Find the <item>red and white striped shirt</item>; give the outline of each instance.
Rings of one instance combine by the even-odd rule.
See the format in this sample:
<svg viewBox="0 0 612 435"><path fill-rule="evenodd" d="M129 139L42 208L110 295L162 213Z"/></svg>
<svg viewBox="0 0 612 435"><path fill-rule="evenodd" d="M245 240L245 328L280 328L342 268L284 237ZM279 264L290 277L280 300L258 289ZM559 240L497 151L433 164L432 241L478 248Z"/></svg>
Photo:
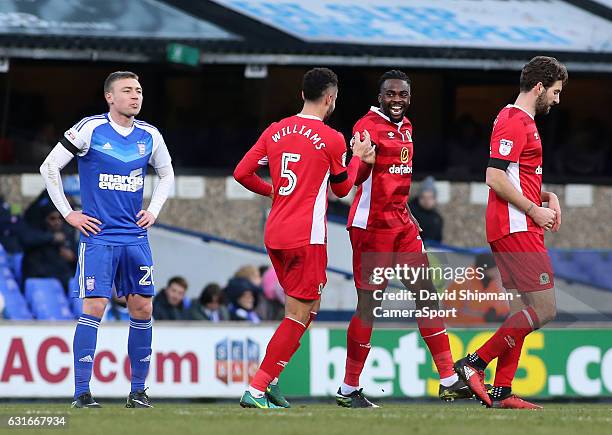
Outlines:
<svg viewBox="0 0 612 435"><path fill-rule="evenodd" d="M359 186L350 210L348 222L348 228L353 227L382 232L400 232L410 225L414 225L407 208L412 176L413 145L412 138L412 125L406 117L396 124L376 107L371 107L369 112L358 121L353 128L353 134L358 131L368 130L371 136L372 141L376 146L376 160L367 178ZM362 162L358 181L363 172L366 165Z"/></svg>
<svg viewBox="0 0 612 435"><path fill-rule="evenodd" d="M345 167L346 153L346 144L343 136L337 131L328 126L318 117L299 114L272 124L268 127L238 165L234 173L235 178L248 189L263 195L269 195L273 190L274 196L272 207L266 224L265 235L265 245L272 249L290 249L312 244L325 244L327 233L326 219L328 188L331 181L334 193L339 196L346 196L354 184L360 162L358 158L352 159L348 167ZM257 168L263 165L269 165L272 186L254 174Z"/></svg>
<svg viewBox="0 0 612 435"><path fill-rule="evenodd" d="M541 207L542 171L542 145L535 121L531 114L516 105L509 105L500 111L494 123L490 144L490 157L510 162L506 173L512 185L528 199L537 205ZM486 226L487 240L491 242L513 233L529 231L543 234L543 229L522 211L498 196L493 189L490 189L486 214Z"/></svg>

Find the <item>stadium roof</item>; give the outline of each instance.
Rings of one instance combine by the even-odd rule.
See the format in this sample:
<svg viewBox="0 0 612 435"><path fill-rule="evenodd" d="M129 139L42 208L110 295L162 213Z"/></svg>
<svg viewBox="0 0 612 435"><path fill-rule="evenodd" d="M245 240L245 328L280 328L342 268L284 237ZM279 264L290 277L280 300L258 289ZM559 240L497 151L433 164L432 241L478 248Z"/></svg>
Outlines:
<svg viewBox="0 0 612 435"><path fill-rule="evenodd" d="M183 42L189 44L199 44L203 42L217 44L229 41L240 41L240 37L204 19L196 17L160 1L154 0L78 0L74 1L56 0L1 0L0 5L0 56L19 57L79 59L83 57L104 60L148 61L164 53L168 42Z"/></svg>
<svg viewBox="0 0 612 435"><path fill-rule="evenodd" d="M515 69L535 54L556 55L573 70L612 72L612 22L606 14L608 0L395 0L308 0L162 0L78 0L76 8L61 0L5 0L0 3L0 56L90 58L140 61L165 60L168 42L179 42L201 49L201 63L309 64L430 67L439 68Z"/></svg>

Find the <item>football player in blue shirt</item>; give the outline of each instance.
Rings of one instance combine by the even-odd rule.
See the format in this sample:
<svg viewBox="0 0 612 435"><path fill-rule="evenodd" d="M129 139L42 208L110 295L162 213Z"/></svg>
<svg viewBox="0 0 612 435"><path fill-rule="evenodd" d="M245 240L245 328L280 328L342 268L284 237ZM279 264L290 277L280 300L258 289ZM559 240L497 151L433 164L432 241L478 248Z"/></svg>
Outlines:
<svg viewBox="0 0 612 435"><path fill-rule="evenodd" d="M143 94L137 75L131 72L121 71L109 74L104 84L104 95L109 107L109 113L84 118L67 131L39 168L52 201L68 223L81 232L77 264L78 291L73 296L83 298L83 313L77 323L73 344L75 379L74 408L101 407L92 397L89 386L95 354L98 327L112 293L113 282L119 296L126 296L130 317L128 351L131 367L131 390L125 406L131 408L150 408L151 404L144 387L151 359L153 274L152 256L147 237L147 230L155 221L172 188L174 176L170 155L160 132L150 124L134 119L141 109ZM83 211L72 210L64 194L60 172L76 156L77 158ZM154 191L148 209L143 209L143 189L147 165L152 165L160 179Z"/></svg>

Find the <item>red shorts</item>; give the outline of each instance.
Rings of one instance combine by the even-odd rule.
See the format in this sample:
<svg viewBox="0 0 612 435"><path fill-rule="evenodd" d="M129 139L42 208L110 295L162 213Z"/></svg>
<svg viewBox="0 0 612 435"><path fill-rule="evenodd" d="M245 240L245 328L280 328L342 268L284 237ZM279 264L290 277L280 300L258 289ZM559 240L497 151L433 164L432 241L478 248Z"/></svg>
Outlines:
<svg viewBox="0 0 612 435"><path fill-rule="evenodd" d="M327 281L326 273L327 261L327 252L326 245L320 244L311 244L291 249L273 249L267 248L268 253L280 284L286 295L299 299L310 300L318 300Z"/></svg>
<svg viewBox="0 0 612 435"><path fill-rule="evenodd" d="M374 232L354 227L348 228L353 251L353 273L356 288L364 290L384 290L388 284L388 280L381 276L379 269L406 265L413 267L429 266L424 246L415 225L409 225L404 232L392 233Z"/></svg>
<svg viewBox="0 0 612 435"><path fill-rule="evenodd" d="M507 289L515 289L520 292L530 292L546 290L554 287L554 275L552 265L544 243L544 235L532 232L518 232L489 243L501 276L503 286Z"/></svg>

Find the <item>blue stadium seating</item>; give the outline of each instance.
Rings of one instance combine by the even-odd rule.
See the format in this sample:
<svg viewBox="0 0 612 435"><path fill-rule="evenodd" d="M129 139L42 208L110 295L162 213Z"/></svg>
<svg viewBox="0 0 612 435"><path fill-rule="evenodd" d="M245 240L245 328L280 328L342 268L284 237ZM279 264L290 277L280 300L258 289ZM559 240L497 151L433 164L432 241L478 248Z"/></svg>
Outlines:
<svg viewBox="0 0 612 435"><path fill-rule="evenodd" d="M7 319L16 320L31 320L33 317L28 307L28 305L21 292L17 283L14 279L6 279L3 275L0 278L0 292L3 296L5 301L5 309L4 314Z"/></svg>
<svg viewBox="0 0 612 435"><path fill-rule="evenodd" d="M22 265L23 253L15 253L9 256L9 266L11 269L15 278L18 282L22 282Z"/></svg>
<svg viewBox="0 0 612 435"><path fill-rule="evenodd" d="M51 278L28 278L25 283L25 293L26 299L32 308L32 311L35 317L40 320L72 320L74 316L70 308L61 283L57 279Z"/></svg>

